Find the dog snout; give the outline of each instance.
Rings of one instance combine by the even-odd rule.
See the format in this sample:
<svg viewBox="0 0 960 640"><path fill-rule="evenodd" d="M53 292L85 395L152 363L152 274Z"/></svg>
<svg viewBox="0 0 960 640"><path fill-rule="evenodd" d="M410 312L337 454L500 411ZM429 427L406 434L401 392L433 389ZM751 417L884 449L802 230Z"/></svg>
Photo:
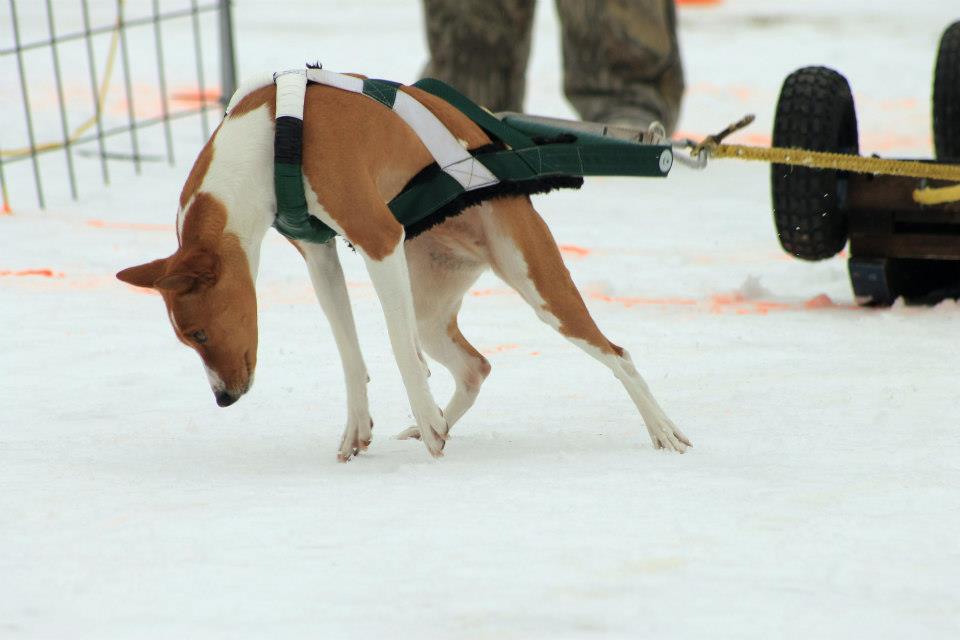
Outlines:
<svg viewBox="0 0 960 640"><path fill-rule="evenodd" d="M223 407L230 406L238 400L240 396L239 394L235 395L227 391L216 391L215 396L218 406Z"/></svg>

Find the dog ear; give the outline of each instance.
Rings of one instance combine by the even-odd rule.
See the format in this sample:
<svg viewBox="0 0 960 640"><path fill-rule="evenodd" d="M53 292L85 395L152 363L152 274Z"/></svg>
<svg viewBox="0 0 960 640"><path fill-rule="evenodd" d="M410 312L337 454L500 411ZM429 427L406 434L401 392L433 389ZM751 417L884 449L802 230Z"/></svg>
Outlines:
<svg viewBox="0 0 960 640"><path fill-rule="evenodd" d="M214 254L203 250L192 251L177 259L166 274L153 283L153 287L179 293L185 293L214 285L219 275L219 260Z"/></svg>
<svg viewBox="0 0 960 640"><path fill-rule="evenodd" d="M159 259L148 263L127 268L117 273L116 276L119 280L138 287L152 288L155 282L160 278L164 271L167 259Z"/></svg>

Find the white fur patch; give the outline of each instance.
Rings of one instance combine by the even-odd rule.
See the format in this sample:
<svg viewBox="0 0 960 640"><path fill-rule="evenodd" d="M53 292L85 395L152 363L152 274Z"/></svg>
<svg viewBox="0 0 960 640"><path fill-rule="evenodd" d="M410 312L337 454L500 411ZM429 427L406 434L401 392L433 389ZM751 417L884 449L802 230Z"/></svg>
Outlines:
<svg viewBox="0 0 960 640"><path fill-rule="evenodd" d="M224 382L216 372L205 364L204 367L211 389L215 392L221 392L226 390L226 386Z"/></svg>
<svg viewBox="0 0 960 640"><path fill-rule="evenodd" d="M241 82L231 98L227 107L226 112L228 113L245 97L254 91L268 85L273 84L273 73L263 72L247 78Z"/></svg>
<svg viewBox="0 0 960 640"><path fill-rule="evenodd" d="M208 192L226 207L227 217L225 232L236 234L247 255L252 277L256 279L262 238L274 221L276 205L273 178L274 144L274 126L269 110L266 105L236 118L225 118L213 141L213 159L197 192ZM177 220L178 235L182 236L185 216L193 201L193 196L178 213Z"/></svg>

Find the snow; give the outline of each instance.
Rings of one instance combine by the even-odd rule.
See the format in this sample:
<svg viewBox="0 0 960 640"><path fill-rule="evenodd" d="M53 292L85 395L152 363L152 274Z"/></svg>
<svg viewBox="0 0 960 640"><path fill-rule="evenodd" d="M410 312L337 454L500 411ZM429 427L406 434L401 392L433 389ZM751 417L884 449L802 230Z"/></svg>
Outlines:
<svg viewBox="0 0 960 640"><path fill-rule="evenodd" d="M795 262L780 251L772 228L766 167L723 161L698 174L677 166L667 180L590 179L583 190L537 198L596 319L610 338L628 348L661 404L696 446L683 456L654 451L634 407L612 376L538 321L521 300L491 275L482 277L465 302L459 325L494 365L476 406L455 429L444 458L434 462L419 443L391 439L412 421L377 302L358 257L342 252L371 380L374 439L370 452L345 465L334 457L345 416L345 394L335 347L298 255L274 233L265 242L259 281L261 342L256 386L229 410L216 407L197 356L176 343L160 301L115 281L117 269L171 253L177 193L201 142L194 124L177 127L177 164L146 163L139 178L123 162L111 162L113 187L101 188L97 159L77 157L83 197L72 204L57 155L44 160L49 209L36 209L26 162L9 169L14 216L0 217L0 632L2 638L407 638L850 638L955 638L960 631L960 481L956 356L958 304L871 310L854 306L843 257L819 263ZM956 13L947 0L916 3L812 0L792 4L729 0L717 7L680 10L681 35L689 88L680 129L693 136L716 131L750 110L759 120L738 139L764 143L781 79L798 66L827 63L848 75L857 99L864 152L929 156L929 90L937 38ZM327 67L410 81L425 58L419 4L400 0L266 2L238 1L235 8L240 69L246 74L291 67L319 57ZM527 111L572 116L561 96L557 26L552 3L539 3ZM16 146L16 84L3 84L4 145ZM431 383L442 402L453 386L437 365ZM146 133L148 152L163 154L160 135ZM59 122L42 119L40 132L58 136Z"/></svg>

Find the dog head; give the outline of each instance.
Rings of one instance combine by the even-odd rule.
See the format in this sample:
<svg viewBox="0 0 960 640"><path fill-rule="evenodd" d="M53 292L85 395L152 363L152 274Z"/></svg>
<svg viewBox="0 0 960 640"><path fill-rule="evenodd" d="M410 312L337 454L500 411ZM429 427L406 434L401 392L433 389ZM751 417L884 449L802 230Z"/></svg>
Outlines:
<svg viewBox="0 0 960 640"><path fill-rule="evenodd" d="M178 339L200 355L218 405L228 406L249 390L253 380L256 362L258 337L256 296L251 272L246 254L234 234L220 233L195 233L188 214L180 248L171 256L122 270L116 275L121 281L140 287L152 288L160 293L165 303L168 316Z"/></svg>

